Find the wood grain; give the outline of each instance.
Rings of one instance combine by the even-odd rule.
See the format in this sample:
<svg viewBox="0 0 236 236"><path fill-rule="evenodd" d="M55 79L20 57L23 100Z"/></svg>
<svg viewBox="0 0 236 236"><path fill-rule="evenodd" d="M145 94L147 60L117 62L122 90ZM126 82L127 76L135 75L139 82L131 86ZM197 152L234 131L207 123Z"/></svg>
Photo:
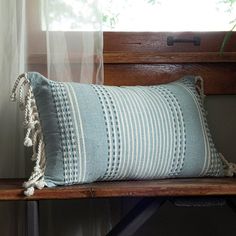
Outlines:
<svg viewBox="0 0 236 236"><path fill-rule="evenodd" d="M105 84L110 85L123 86L136 85L150 85L166 83L176 80L180 78L185 75L198 75L203 77L205 86L205 94L209 95L216 94L236 94L236 63L197 63L195 64L106 64L104 74L105 80Z"/></svg>
<svg viewBox="0 0 236 236"><path fill-rule="evenodd" d="M116 197L159 196L171 197L178 196L229 196L236 195L236 178L201 178L193 179L174 179L139 181L123 181L99 182L90 184L76 185L64 187L49 188L45 188L41 190L36 190L34 195L30 197L23 196L22 179L0 179L0 200L32 200L55 199L73 199L86 198L109 197Z"/></svg>
<svg viewBox="0 0 236 236"><path fill-rule="evenodd" d="M107 64L156 64L171 63L169 64L178 63L207 63L230 62L236 62L236 52L226 52L222 55L218 52L159 52L131 52L104 52L103 57L104 55L104 63ZM30 65L47 65L47 58L46 54L32 54L28 59ZM69 54L68 57L70 64L79 64L81 61L81 56L78 54ZM94 59L96 60L96 56Z"/></svg>
<svg viewBox="0 0 236 236"><path fill-rule="evenodd" d="M172 81L177 80L183 76L188 75L199 75L203 77L205 86L204 87L206 95L225 94L236 94L236 62L214 62L207 63L203 62L199 63L109 63L104 64L104 83L107 85L121 86L140 85L153 85L167 83ZM33 71L37 71L47 77L46 65L42 64L44 62L37 61L37 63L34 63L29 66L29 70ZM75 78L79 78L75 74L78 73L76 64L71 68Z"/></svg>
<svg viewBox="0 0 236 236"><path fill-rule="evenodd" d="M221 44L226 33L227 32L104 32L104 52L219 52ZM173 36L174 38L178 38L191 39L195 36L199 36L201 39L201 46L194 46L193 44L179 43L172 46L167 45L167 36ZM233 33L225 49L225 52L236 52L236 44L234 43L236 40L236 33Z"/></svg>
<svg viewBox="0 0 236 236"><path fill-rule="evenodd" d="M183 53L169 52L165 53L161 52L145 52L141 53L135 52L115 52L113 53L104 53L104 64L120 64L124 63L131 64L131 63L136 64L159 64L168 63L172 64L177 63L207 63L230 62L236 62L236 52L227 52L221 55L217 52L199 52L189 53L191 52Z"/></svg>

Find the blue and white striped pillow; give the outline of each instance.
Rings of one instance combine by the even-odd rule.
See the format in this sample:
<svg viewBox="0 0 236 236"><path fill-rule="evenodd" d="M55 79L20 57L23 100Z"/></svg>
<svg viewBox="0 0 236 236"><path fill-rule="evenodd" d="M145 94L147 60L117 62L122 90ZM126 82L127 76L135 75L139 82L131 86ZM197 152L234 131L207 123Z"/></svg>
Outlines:
<svg viewBox="0 0 236 236"><path fill-rule="evenodd" d="M103 180L150 179L182 177L218 176L224 176L224 167L217 151L214 146L207 123L201 97L196 90L196 76L187 76L175 82L156 86L140 86L120 87L57 82L51 81L36 73L27 73L21 85L30 84L26 97L25 107L27 131L25 145L34 147L34 158L36 162L36 166L29 181L24 184L28 190L27 194L32 194L34 187L42 188L44 184L48 186L77 184Z"/></svg>

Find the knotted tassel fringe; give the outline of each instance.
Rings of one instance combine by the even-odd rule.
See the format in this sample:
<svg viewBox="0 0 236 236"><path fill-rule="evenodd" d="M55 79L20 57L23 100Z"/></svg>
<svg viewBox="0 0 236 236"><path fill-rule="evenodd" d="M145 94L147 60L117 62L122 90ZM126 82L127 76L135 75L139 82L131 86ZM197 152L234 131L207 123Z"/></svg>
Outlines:
<svg viewBox="0 0 236 236"><path fill-rule="evenodd" d="M224 172L225 176L233 177L236 173L236 164L234 163L228 162L222 154L220 152L220 157L224 165ZM200 76L196 76L195 79L196 89L201 97L203 104L205 99L204 88L204 82L202 77ZM207 115L207 112L206 113Z"/></svg>
<svg viewBox="0 0 236 236"><path fill-rule="evenodd" d="M195 84L196 89L198 92L200 96L203 103L204 104L205 97L204 90L204 82L202 77L200 76L195 76L195 82L196 86Z"/></svg>
<svg viewBox="0 0 236 236"><path fill-rule="evenodd" d="M26 133L24 141L24 145L27 147L33 147L33 152L32 159L35 163L34 169L28 181L23 184L23 187L27 190L23 191L26 196L30 196L34 194L34 188L42 189L45 185L44 177L45 167L45 148L41 126L39 121L39 117L35 100L29 80L27 78L27 72L19 76L16 81L13 87L11 95L11 100L16 101L18 96L20 108L24 110L24 126L26 130Z"/></svg>
<svg viewBox="0 0 236 236"><path fill-rule="evenodd" d="M224 163L224 167L225 175L231 177L235 175L236 173L236 164L234 163L228 162L222 154L220 152L220 157L223 163Z"/></svg>

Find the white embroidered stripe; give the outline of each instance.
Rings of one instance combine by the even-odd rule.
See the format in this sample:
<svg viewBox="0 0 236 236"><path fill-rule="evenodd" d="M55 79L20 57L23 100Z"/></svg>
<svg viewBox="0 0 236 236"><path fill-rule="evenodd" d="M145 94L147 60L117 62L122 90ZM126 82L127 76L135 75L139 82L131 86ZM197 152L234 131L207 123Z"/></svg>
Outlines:
<svg viewBox="0 0 236 236"><path fill-rule="evenodd" d="M155 112L156 114L156 110L159 110L157 111L160 115L160 110L159 112L160 107L155 105L150 95L151 89L150 92L142 92L142 89L140 89L140 91L143 95L143 100L146 101L145 104L145 106L149 107L151 122L150 120L151 130L150 134L152 135L151 141L152 139L152 145L151 143L152 151L152 155L150 154L151 157L150 160L149 170L146 172L149 173L150 177L154 176L156 171L158 167L159 166L155 164L160 161L159 157L157 160L158 154L158 147L156 147L157 145L158 135L156 131L161 129L160 121L156 119ZM160 142L162 142L161 139Z"/></svg>
<svg viewBox="0 0 236 236"><path fill-rule="evenodd" d="M150 168L152 165L153 161L155 157L153 155L155 148L151 148L155 146L154 140L156 140L154 136L155 136L154 127L154 123L155 125L153 110L152 110L150 105L146 98L146 94L141 87L137 87L136 89L141 96L142 98L142 106L139 107L142 108L142 112L144 113L146 120L144 124L144 130L145 128L145 124L146 123L146 124L147 128L147 135L148 141L147 150L143 153L147 153L147 156L151 157L143 163L143 165L138 166L142 168L135 170L134 175L136 177L138 172L140 172L140 178L145 178L145 176L148 172L148 175L150 175ZM146 122L148 122L150 124L147 124Z"/></svg>
<svg viewBox="0 0 236 236"><path fill-rule="evenodd" d="M161 87L159 88L154 87L153 91L154 90L156 94L158 101L158 106L160 106L162 110L160 115L161 119L161 125L159 138L163 137L162 142L160 145L161 152L160 152L159 156L162 157L160 161L159 173L161 173L157 176L168 176L170 172L172 159L173 158L175 154L176 142L176 130L174 125L175 123L174 117L166 98L166 94L165 93ZM166 151L166 150L171 149L171 154L170 157ZM169 128L172 127L172 129ZM172 143L172 145L169 144Z"/></svg>
<svg viewBox="0 0 236 236"><path fill-rule="evenodd" d="M126 161L122 161L122 165L120 170L122 174L121 176L122 178L126 178L132 167L133 160L134 156L134 141L137 135L134 133L135 129L137 126L136 122L137 122L132 114L136 111L136 107L132 106L130 103L129 99L127 99L127 93L123 93L123 90L117 90L119 91L119 95L122 99L121 100L120 108L121 107L123 106L124 130L120 132L123 134L124 138L124 144L123 142L124 148L124 155L128 156ZM141 152L141 148L139 151Z"/></svg>
<svg viewBox="0 0 236 236"><path fill-rule="evenodd" d="M158 138L159 136L158 142L160 142L158 156L164 158L158 158L158 163L156 166L157 170L155 174L159 177L163 176L167 176L169 172L171 161L170 156L171 158L174 154L175 140L174 130L175 131L174 127L173 116L170 116L171 112L169 107L164 96L163 95L160 91L153 88L151 91L150 100L153 100L154 107L156 103L156 105L158 112L157 111L158 116L156 118L157 122L160 118L159 128L158 129L159 133ZM165 148L168 142L168 149ZM165 150L169 150L170 154L169 152Z"/></svg>
<svg viewBox="0 0 236 236"><path fill-rule="evenodd" d="M140 123L136 130L135 131L136 134L139 134L141 146L140 144L140 152L138 153L139 157L137 159L135 155L134 158L135 164L134 166L136 167L134 171L133 178L140 176L141 179L144 175L144 170L147 164L149 164L150 158L146 161L140 161L141 159L140 157L142 157L146 155L149 156L150 150L149 152L150 146L150 134L148 118L146 113L146 109L143 104L143 101L141 104L140 99L144 100L142 96L138 97L137 97L135 92L132 91L132 88L128 94L129 98L129 100L134 102L133 103L134 107L136 107L136 114L140 116ZM142 145L142 137L145 137L149 145ZM141 173L138 176L137 173ZM134 120L136 119L134 116ZM140 128L140 132L138 131Z"/></svg>
<svg viewBox="0 0 236 236"><path fill-rule="evenodd" d="M116 107L117 107L117 118L120 125L121 141L120 147L121 157L124 157L126 154L128 158L125 142L126 144L128 141L129 134L130 130L128 128L127 133L126 135L124 132L126 123L127 124L128 124L127 115L121 116L119 115L122 114L126 114L124 109L124 105L123 106L119 106L118 100L119 101L124 104L123 102L124 102L123 97L118 93L117 95L118 90L116 89L113 90L110 90L110 93L113 98L117 98L115 99L114 99ZM122 160L120 160L120 166L119 170L117 174L117 178L119 179L124 178L124 177L125 176L120 174L125 172L121 171L123 170L125 165L126 165L126 161Z"/></svg>
<svg viewBox="0 0 236 236"><path fill-rule="evenodd" d="M144 104L141 108L139 103L140 96L136 96L135 92L131 90L123 92L123 90L118 88L116 89L111 89L107 88L107 90L114 101L115 106L118 112L117 119L120 125L120 131L122 135L121 142L121 157L126 156L126 160L121 160L121 165L117 174L110 177L121 179L126 177L135 178L137 177L142 178L146 175L155 175L159 170L161 176L165 175L165 176L178 174L180 172L184 158L184 154L181 154L185 144L184 122L182 117L180 117L181 111L175 98L170 94L172 100L175 100L175 109L171 108L167 100L164 95L160 95L160 91L153 92L157 96L155 100L152 95L143 93L142 100L149 99L148 102L147 107L154 108L149 110L159 109L158 114L159 119L154 120L154 113L146 114ZM158 147L151 151L149 146L145 150L142 145L142 141L141 137L146 140L154 142L156 136L154 136L154 124L158 126L157 130L162 134L159 135L165 138L157 140L167 147L173 146L172 150L164 152L164 148L158 150ZM175 152L179 160L171 158L177 142L179 142L183 145ZM179 138L174 136L174 125L173 127L174 120L177 124L177 129L181 130ZM141 160L142 156L142 152L153 154L150 159L143 161ZM155 157L165 155L165 158L159 159ZM146 131L144 133L140 133L139 128ZM172 109L173 117L169 115L171 109ZM159 102L158 106L154 103L158 101ZM131 146L130 150L125 146ZM165 124L168 119L169 125ZM171 167L173 173L170 173ZM125 125L130 123L130 126ZM167 91L162 90L163 93ZM113 172L109 169L114 175L114 170ZM109 162L110 167L110 159Z"/></svg>

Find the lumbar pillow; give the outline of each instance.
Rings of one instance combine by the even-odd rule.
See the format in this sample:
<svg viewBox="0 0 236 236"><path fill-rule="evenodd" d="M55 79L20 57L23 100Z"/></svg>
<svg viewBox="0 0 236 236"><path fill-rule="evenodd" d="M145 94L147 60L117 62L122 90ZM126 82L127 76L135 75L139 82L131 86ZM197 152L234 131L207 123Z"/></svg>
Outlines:
<svg viewBox="0 0 236 236"><path fill-rule="evenodd" d="M222 162L220 155L215 148L207 123L202 100L204 91L196 84L202 79L192 76L187 76L175 82L156 86L133 86L121 87L86 84L57 82L49 80L38 73L31 72L22 75L18 78L13 88L12 99L15 100L17 91L19 91L20 106L25 109L25 119L26 135L24 145L33 147L33 160L35 160L35 166L30 178L24 185L26 189L25 194L32 195L35 187L40 189L47 186L79 184L105 180L126 180L170 178L212 176L225 176L225 170L231 170L229 174L233 174L232 165Z"/></svg>

